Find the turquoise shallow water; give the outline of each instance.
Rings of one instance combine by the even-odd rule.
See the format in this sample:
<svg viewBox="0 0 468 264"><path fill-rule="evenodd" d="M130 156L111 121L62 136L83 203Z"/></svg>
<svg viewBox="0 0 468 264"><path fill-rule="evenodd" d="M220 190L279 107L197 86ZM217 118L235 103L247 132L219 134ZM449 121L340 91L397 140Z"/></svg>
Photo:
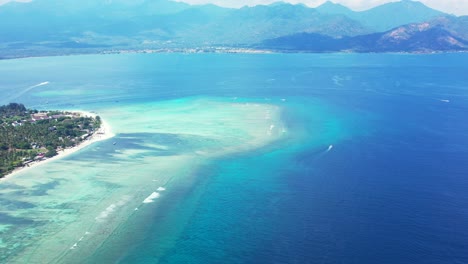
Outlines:
<svg viewBox="0 0 468 264"><path fill-rule="evenodd" d="M2 181L2 191L5 207L4 237L7 242L3 244L4 258L16 262L94 262L92 255L100 253L111 253L117 248L116 243L130 240L130 236L120 235L138 228L139 224L131 220L141 218L147 221L151 211L158 212L162 207L157 205L169 200L181 188L190 188L196 185L196 173L198 168L216 158L257 149L286 137L287 131L280 118L280 107L254 102L234 103L230 100L211 98L188 98L161 102L150 102L103 109L99 112L111 124L115 137L92 145L60 160L53 161L18 173ZM11 206L13 201L18 201L29 206ZM27 221L27 225L17 226L19 221ZM110 250L96 250L110 245ZM116 242L108 242L115 238Z"/></svg>
<svg viewBox="0 0 468 264"><path fill-rule="evenodd" d="M114 128L117 137L93 145L59 161L48 164L0 183L0 251L2 261L84 263L404 263L463 263L468 261L465 223L468 219L467 180L468 137L466 121L468 86L465 54L411 55L383 54L263 54L259 55L229 54L143 54L137 55L76 56L0 61L1 85L0 104L18 100L34 108L80 109L99 112ZM152 203L141 203L153 192L160 194Z"/></svg>

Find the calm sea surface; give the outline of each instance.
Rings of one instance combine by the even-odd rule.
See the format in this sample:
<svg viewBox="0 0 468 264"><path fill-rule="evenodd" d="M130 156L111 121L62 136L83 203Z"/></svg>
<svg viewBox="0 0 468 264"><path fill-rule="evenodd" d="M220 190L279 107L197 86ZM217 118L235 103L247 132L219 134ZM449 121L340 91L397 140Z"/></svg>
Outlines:
<svg viewBox="0 0 468 264"><path fill-rule="evenodd" d="M114 263L384 263L468 263L468 63L468 54L407 55L389 54L337 54L325 55L303 54L133 54L129 55L100 55L36 58L0 61L0 104L20 102L32 109L78 109L101 112L113 125L124 127L119 111L132 114L136 118L147 113L149 107L173 103L179 109L199 101L216 101L217 110L224 104L266 104L280 107L285 136L276 141L244 151L182 163L177 168L177 176L167 178L164 191L156 203L139 207L138 213L119 215L114 228L102 242L77 255L63 254L53 260L59 262ZM112 184L96 177L106 173L114 178L152 174L153 157L185 156L186 150L205 150L218 144L236 145L235 136L229 144L202 138L189 138L182 133L150 134L136 129L116 134L116 138L98 143L58 162L44 165L41 181L30 191L20 175L0 185L0 262L8 262L40 244L34 239L54 225L83 221L88 211L79 210L81 201L96 208L110 206L99 204L101 200L83 192L87 185L75 185L75 191L66 182L74 175L83 175L89 186L110 194L131 193L122 182ZM139 195L120 196L113 210ZM35 215L50 209L49 219L36 220ZM209 113L197 125L209 129ZM40 262L37 253L28 253L30 262ZM69 235L77 241L88 228ZM64 173L65 168L80 168L78 173ZM35 176L32 170L24 173L23 179ZM227 127L225 133L229 135L235 129ZM161 174L171 175L173 168ZM65 239L59 243L76 243ZM57 201L68 200L58 207ZM157 116L156 110L149 114Z"/></svg>

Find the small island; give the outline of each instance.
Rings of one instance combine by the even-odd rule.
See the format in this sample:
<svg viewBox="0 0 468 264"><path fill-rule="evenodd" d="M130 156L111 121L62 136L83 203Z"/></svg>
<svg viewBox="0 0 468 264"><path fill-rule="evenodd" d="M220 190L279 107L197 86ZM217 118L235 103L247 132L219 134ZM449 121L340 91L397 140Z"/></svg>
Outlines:
<svg viewBox="0 0 468 264"><path fill-rule="evenodd" d="M11 103L0 107L0 179L16 169L23 167L27 167L33 164L50 158L55 156L61 151L72 148L88 140L96 134L104 133L101 129L102 121L99 116L86 115L80 112L46 111L42 111L27 109L23 104Z"/></svg>

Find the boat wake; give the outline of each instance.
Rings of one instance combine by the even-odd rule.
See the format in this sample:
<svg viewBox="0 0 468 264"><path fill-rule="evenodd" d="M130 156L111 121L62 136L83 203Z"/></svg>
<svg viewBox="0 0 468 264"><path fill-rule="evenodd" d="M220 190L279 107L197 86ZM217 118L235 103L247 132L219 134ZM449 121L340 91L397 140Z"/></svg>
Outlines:
<svg viewBox="0 0 468 264"><path fill-rule="evenodd" d="M20 97L33 89L38 87L43 86L50 84L49 80L38 84L34 85L28 87L22 91L7 99L7 101L12 101L16 99L16 98L20 98Z"/></svg>
<svg viewBox="0 0 468 264"><path fill-rule="evenodd" d="M51 82L47 81L46 82L42 82L38 84L28 87L28 89L31 89L42 86L47 85Z"/></svg>

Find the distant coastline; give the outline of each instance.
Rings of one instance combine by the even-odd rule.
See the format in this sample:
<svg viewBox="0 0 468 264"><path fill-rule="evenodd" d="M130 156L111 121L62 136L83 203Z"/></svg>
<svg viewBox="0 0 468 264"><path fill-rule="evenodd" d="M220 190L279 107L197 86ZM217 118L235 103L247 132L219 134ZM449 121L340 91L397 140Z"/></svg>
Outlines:
<svg viewBox="0 0 468 264"><path fill-rule="evenodd" d="M435 9L419 1L402 0L368 6L366 10L354 10L345 5L327 1L315 7L297 3L293 4L284 2L256 4L235 8L228 8L223 6L190 4L168 0L161 0L151 4L148 0L130 4L118 1L95 1L68 6L66 16L60 13L54 12L49 1L33 1L35 4L8 4L1 7L5 26L0 27L2 42L0 46L0 59L54 56L63 56L75 54L156 53L322 53L392 53L427 54L445 52L468 52L468 15L456 15ZM467 12L459 7L455 9L461 14Z"/></svg>
<svg viewBox="0 0 468 264"><path fill-rule="evenodd" d="M41 57L55 57L66 56L89 55L127 54L135 54L168 53L184 53L188 54L203 53L237 54L259 54L282 53L282 51L278 51L267 49L228 47L194 47L192 48L148 48L121 49L117 48L113 49L75 49L66 51L62 50L51 50L38 52L34 50L30 50L29 52L24 51L20 54L0 54L0 60L8 60Z"/></svg>
<svg viewBox="0 0 468 264"><path fill-rule="evenodd" d="M49 158L45 158L40 160L36 160L26 165L19 167L15 168L14 170L0 178L0 182L5 181L9 179L14 177L21 172L36 168L41 165L48 163L52 161L61 159L78 151L94 143L101 141L106 140L115 136L112 131L110 126L105 120L101 119L101 124L99 129L95 131L92 135L85 140L73 147L68 148L58 151L56 156ZM96 118L97 114L91 112L76 110L70 112L75 113L84 116Z"/></svg>
<svg viewBox="0 0 468 264"><path fill-rule="evenodd" d="M209 53L218 54L412 54L416 55L439 54L449 54L468 53L468 50L451 50L443 51L437 50L415 51L393 51L371 52L355 51L351 50L333 51L322 51L300 50L276 49L272 48L268 49L254 48L247 48L213 47L205 48L201 47L199 48L171 48L149 49L122 49L100 50L75 50L68 52L63 52L59 50L42 53L31 52L31 54L13 55L0 55L0 60L8 60L34 58L53 57L78 56L83 55L102 55L125 54L168 54L172 53L195 54Z"/></svg>

